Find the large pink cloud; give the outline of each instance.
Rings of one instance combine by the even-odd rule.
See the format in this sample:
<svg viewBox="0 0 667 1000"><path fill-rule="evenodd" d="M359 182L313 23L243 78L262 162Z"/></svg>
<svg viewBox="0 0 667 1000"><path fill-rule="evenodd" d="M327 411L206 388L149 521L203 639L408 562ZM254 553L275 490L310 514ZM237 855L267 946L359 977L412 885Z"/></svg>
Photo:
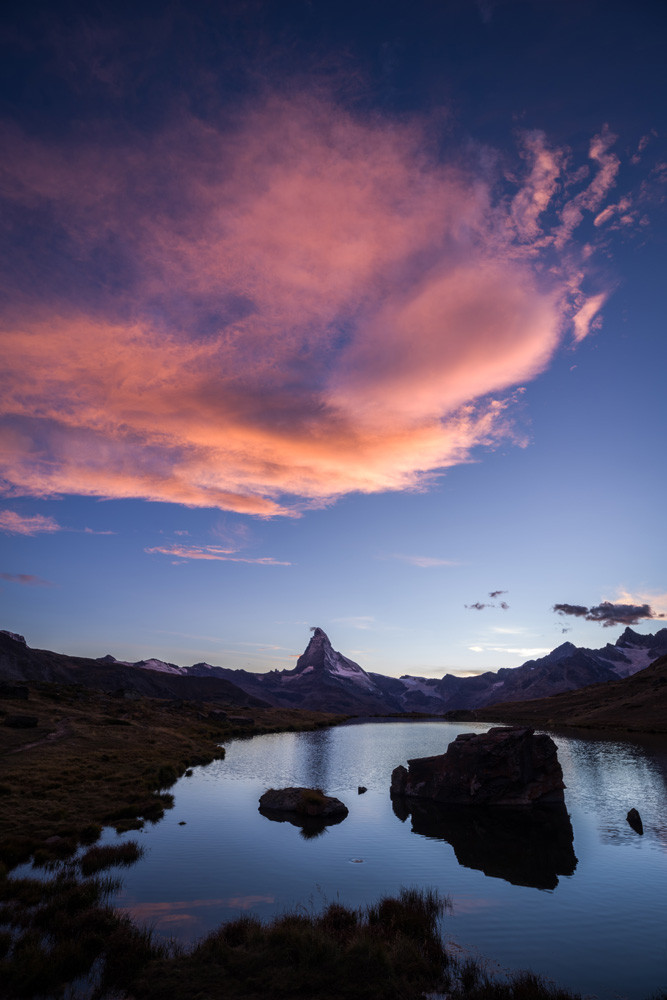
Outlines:
<svg viewBox="0 0 667 1000"><path fill-rule="evenodd" d="M578 339L603 300L580 294L581 275L564 256L560 266L543 267L542 248L567 245L585 209L598 212L618 168L606 133L590 146L599 173L569 210L561 204L554 234L548 235L543 219L556 193L566 157L536 132L525 138L523 155L529 161L512 199L494 196L493 180L431 156L425 126L356 118L328 101L269 99L224 128L186 118L156 137L49 145L9 132L1 192L13 211L50 234L17 270L2 320L2 412L0 464L10 495L63 493L158 500L265 515L293 514L305 503L321 503L350 491L370 492L421 487L438 471L469 458L473 448L511 435L511 389L545 369L576 311Z"/></svg>

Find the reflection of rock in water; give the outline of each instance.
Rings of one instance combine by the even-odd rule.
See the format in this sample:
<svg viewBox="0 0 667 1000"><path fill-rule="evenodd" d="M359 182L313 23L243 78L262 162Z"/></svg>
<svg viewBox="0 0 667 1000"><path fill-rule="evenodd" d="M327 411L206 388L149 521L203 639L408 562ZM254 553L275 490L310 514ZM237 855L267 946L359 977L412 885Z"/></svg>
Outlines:
<svg viewBox="0 0 667 1000"><path fill-rule="evenodd" d="M453 807L412 799L392 797L395 814L402 820L412 815L412 832L450 843L460 865L481 871L488 876L502 878L512 884L553 890L558 884L558 876L572 875L578 863L573 849L573 831L565 806L555 805L528 808L512 807Z"/></svg>
<svg viewBox="0 0 667 1000"><path fill-rule="evenodd" d="M345 815L340 815L325 817L310 817L300 813L268 809L260 807L259 812L266 818L275 822L287 822L299 828L301 835L304 839L312 839L325 833L327 826L335 825L345 820Z"/></svg>

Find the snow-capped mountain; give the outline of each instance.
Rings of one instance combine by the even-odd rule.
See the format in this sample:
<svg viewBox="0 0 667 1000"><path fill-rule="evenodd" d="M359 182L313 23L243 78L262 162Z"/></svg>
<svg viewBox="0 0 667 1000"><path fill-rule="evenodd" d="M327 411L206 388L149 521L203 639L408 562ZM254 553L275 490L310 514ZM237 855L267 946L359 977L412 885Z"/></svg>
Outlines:
<svg viewBox="0 0 667 1000"><path fill-rule="evenodd" d="M241 670L215 669L224 677L254 696L262 698L278 706L357 714L372 714L401 711L397 702L385 693L372 676L358 664L334 649L326 633L317 626L306 648L293 669L259 674ZM200 669L205 665L199 664L196 668Z"/></svg>
<svg viewBox="0 0 667 1000"><path fill-rule="evenodd" d="M667 653L667 627L652 635L640 635L628 627L615 643L596 650L577 647L566 641L547 655L514 668L504 668L469 677L446 674L440 679L406 675L398 678L365 671L360 665L334 649L326 633L318 626L293 669L263 673L219 667L204 662L182 667L153 657L132 663L117 660L109 654L94 661L76 661L89 664L86 673L92 677L95 670L104 668L108 675L123 675L122 683L126 685L133 671L162 683L212 685L217 681L229 682L246 695L272 705L362 715L414 712L441 714L452 710L480 708L500 702L537 699L599 683L629 677ZM14 651L4 664L9 678L62 679L52 675L54 658L73 664L75 660L51 653L34 665L34 678L26 665L39 651L28 650L20 654L18 638L7 632L0 639Z"/></svg>
<svg viewBox="0 0 667 1000"><path fill-rule="evenodd" d="M538 698L633 674L667 652L667 628L654 635L643 636L628 627L615 643L598 650L579 648L570 642L564 643L542 658L531 660L516 668L505 668L470 677L446 674L441 678L429 678L407 675L398 678L367 672L358 664L334 650L326 633L317 627L294 669L263 674L197 665L186 670L201 674L213 670L249 693L278 705L364 714L406 712L423 712L439 714L452 710L478 708L501 701Z"/></svg>
<svg viewBox="0 0 667 1000"><path fill-rule="evenodd" d="M538 698L633 674L667 652L667 628L654 635L643 636L628 627L616 642L597 650L580 648L569 642L563 643L547 655L514 668L505 668L470 677L446 674L441 679L406 675L398 678L365 671L360 665L334 649L326 633L318 626L293 669L260 674L199 663L187 668L154 660L140 661L134 665L143 669L177 671L190 676L223 678L230 681L249 694L275 705L360 714L419 712L439 714L452 710L480 708L501 701L520 701Z"/></svg>

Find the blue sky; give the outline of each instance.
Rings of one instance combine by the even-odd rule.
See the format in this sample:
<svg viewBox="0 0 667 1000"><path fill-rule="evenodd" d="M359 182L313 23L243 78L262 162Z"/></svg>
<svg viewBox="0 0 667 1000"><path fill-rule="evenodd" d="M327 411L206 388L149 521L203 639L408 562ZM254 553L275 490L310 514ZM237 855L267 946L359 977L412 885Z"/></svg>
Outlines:
<svg viewBox="0 0 667 1000"><path fill-rule="evenodd" d="M2 627L24 634L30 645L83 655L214 663L257 670L291 667L315 624L327 630L334 646L372 671L437 675L514 666L567 640L593 648L615 640L628 622L639 632L656 631L667 608L664 513L665 217L664 5L656 3L465 2L444 4L269 4L249 4L86 8L72 3L10 14L3 24L0 126L4 135L1 324L0 498ZM589 612L607 601L606 627Z"/></svg>

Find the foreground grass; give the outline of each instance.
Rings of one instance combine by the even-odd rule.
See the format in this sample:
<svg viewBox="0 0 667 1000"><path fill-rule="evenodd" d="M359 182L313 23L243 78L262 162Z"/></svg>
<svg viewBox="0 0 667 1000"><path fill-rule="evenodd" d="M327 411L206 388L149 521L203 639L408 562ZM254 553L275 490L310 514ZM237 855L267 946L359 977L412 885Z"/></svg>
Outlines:
<svg viewBox="0 0 667 1000"><path fill-rule="evenodd" d="M157 822L174 802L167 790L187 769L225 756L221 743L235 736L291 729L312 729L341 720L339 716L279 709L241 710L237 707L143 698L125 699L73 685L30 685L28 702L0 701L0 860L10 868L34 855L42 863L71 855L79 844L91 844L99 837L103 825L112 825L120 832L140 828L146 821ZM18 729L2 726L2 719L19 711L38 718L38 727Z"/></svg>
<svg viewBox="0 0 667 1000"><path fill-rule="evenodd" d="M577 995L548 986L531 974L523 973L506 980L491 980L470 960L460 965L446 953L438 921L448 904L433 892L407 890L358 911L334 903L319 914L287 913L266 924L248 915L222 926L188 952L173 945L156 942L150 932L139 928L107 905L107 898L119 883L107 878L76 879L73 864L66 865L50 880L0 878L0 921L11 930L0 933L0 981L7 1000L64 995L68 982L89 975L88 993L99 1000L130 996L135 1000L266 1000L354 998L360 1000L418 1000L426 993L446 991L447 1000L578 1000Z"/></svg>

